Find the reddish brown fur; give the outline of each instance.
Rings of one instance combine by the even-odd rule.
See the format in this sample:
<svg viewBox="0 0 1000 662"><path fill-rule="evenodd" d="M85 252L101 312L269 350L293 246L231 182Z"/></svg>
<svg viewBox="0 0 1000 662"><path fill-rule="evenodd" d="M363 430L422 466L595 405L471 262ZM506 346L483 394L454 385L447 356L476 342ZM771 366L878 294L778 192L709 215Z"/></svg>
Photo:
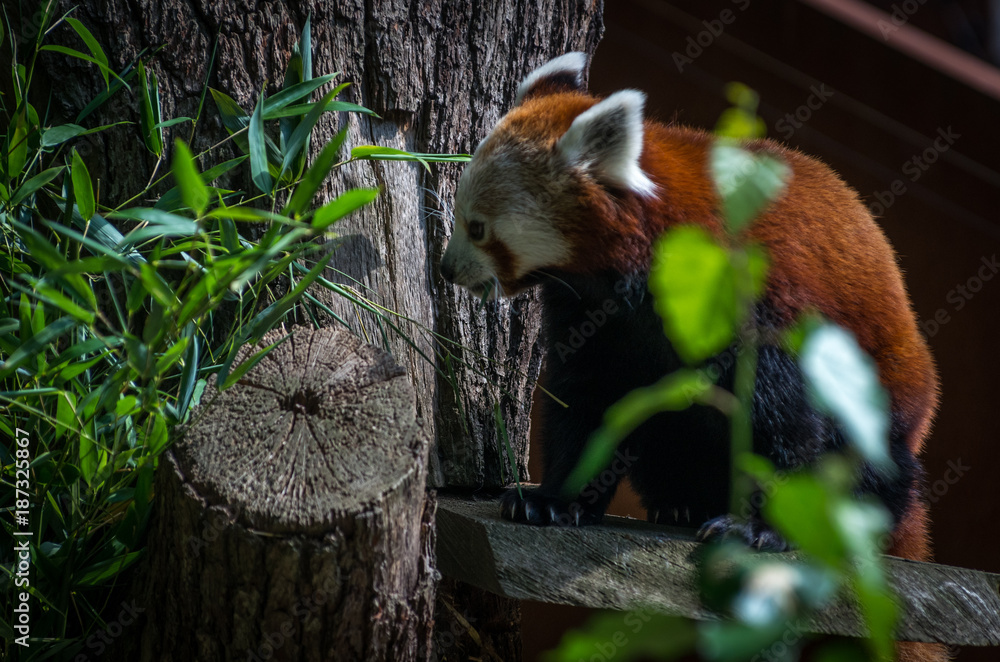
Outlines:
<svg viewBox="0 0 1000 662"><path fill-rule="evenodd" d="M748 236L767 245L772 263L766 297L783 320L790 321L805 311L817 310L854 333L862 347L875 359L882 383L891 395L892 414L909 422L912 431L906 442L912 452L918 455L928 433L938 397L936 372L929 350L920 335L891 246L854 191L823 163L767 139L748 144L749 149L778 156L790 166L792 174L787 191L751 225ZM701 225L720 237L724 236L718 212L719 200L708 172L708 156L714 137L702 131L646 121L641 168L658 186L659 196L611 196L598 182L582 182L575 209L567 209L558 223L573 245L573 260L564 269L586 272L614 269L627 272L648 267L652 243L669 227L683 223ZM551 150L579 114L599 101L583 93L569 92L532 96L508 114L497 131L506 138L540 151ZM922 504L915 506L910 517L898 528L889 553L919 560L931 560L926 510Z"/></svg>
<svg viewBox="0 0 1000 662"><path fill-rule="evenodd" d="M877 364L882 383L890 394L892 416L907 422L910 432L905 442L915 455L921 452L938 400L937 376L931 356L918 330L892 247L854 191L823 163L767 139L747 144L748 149L778 156L790 166L792 174L788 188L749 228L749 237L768 246L771 263L766 299L782 321L790 322L804 312L816 310L852 331ZM640 166L658 188L657 196L611 195L595 180L581 180L576 198L554 221L572 245L572 260L559 268L586 273L611 269L625 273L648 269L653 242L667 229L678 224L697 224L726 239L718 213L719 202L708 168L709 151L715 139L706 132L647 121ZM536 154L550 154L577 116L599 100L580 92L564 91L563 79L537 83L520 106L512 110L497 129L490 150L515 145ZM931 561L927 507L915 482L913 504L896 529L888 553L906 558ZM944 647L937 644L899 643L898 652L901 662L941 662L949 659ZM513 256L503 244L487 247L502 272L512 273ZM549 177L544 158L526 163L529 177ZM525 283L506 282L507 291L518 291Z"/></svg>

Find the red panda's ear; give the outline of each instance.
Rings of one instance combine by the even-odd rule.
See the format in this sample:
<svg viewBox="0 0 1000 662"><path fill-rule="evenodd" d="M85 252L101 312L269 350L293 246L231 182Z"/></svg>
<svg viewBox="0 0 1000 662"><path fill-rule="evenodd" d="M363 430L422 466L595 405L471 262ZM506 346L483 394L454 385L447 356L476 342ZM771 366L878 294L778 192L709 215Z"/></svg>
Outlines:
<svg viewBox="0 0 1000 662"><path fill-rule="evenodd" d="M579 91L584 93L583 74L587 63L585 54L581 52L570 52L554 59L536 69L524 79L518 88L514 106L520 105L523 101L534 96L544 95L559 92Z"/></svg>
<svg viewBox="0 0 1000 662"><path fill-rule="evenodd" d="M616 188L630 190L641 195L652 195L655 191L655 185L640 168L639 161L643 146L643 110L645 95L637 90L622 90L606 98L579 115L558 142L557 147L569 166L585 168L600 183Z"/></svg>

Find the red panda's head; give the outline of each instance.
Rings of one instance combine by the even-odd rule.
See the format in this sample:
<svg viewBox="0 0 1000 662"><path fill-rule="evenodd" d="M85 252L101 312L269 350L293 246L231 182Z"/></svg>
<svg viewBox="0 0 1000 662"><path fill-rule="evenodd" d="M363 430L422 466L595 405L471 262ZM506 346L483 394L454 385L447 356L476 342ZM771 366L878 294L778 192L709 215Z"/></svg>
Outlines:
<svg viewBox="0 0 1000 662"><path fill-rule="evenodd" d="M548 269L572 270L579 262L582 243L601 242L599 220L615 206L614 196L651 196L657 188L638 165L643 145L643 93L626 89L601 100L587 94L582 81L587 58L581 53L569 53L553 60L531 73L520 85L514 107L476 149L459 182L455 202L455 227L441 264L442 276L480 296L488 291L491 297L516 294Z"/></svg>

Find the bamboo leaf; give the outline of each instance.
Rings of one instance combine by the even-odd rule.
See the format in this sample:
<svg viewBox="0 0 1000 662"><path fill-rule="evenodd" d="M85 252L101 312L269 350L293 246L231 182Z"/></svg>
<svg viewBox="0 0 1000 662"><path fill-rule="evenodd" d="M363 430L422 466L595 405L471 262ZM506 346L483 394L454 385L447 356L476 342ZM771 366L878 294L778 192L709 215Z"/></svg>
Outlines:
<svg viewBox="0 0 1000 662"><path fill-rule="evenodd" d="M379 190L372 188L365 189L351 189L319 209L313 214L312 226L318 232L325 232L330 225L370 202L377 197Z"/></svg>
<svg viewBox="0 0 1000 662"><path fill-rule="evenodd" d="M181 190L181 196L185 205L193 210L196 216L201 216L209 201L208 191L198 170L188 146L178 138L175 142L175 148L173 160L173 174Z"/></svg>
<svg viewBox="0 0 1000 662"><path fill-rule="evenodd" d="M71 317L60 317L36 333L9 356L6 361L0 364L0 379L6 378L26 361L39 354L50 344L76 326L77 321Z"/></svg>
<svg viewBox="0 0 1000 662"><path fill-rule="evenodd" d="M63 171L64 166L55 167L47 169L36 175L25 182L12 194L11 201L11 205L14 206L18 204L34 193L43 186L50 182Z"/></svg>
<svg viewBox="0 0 1000 662"><path fill-rule="evenodd" d="M81 216L88 219L92 217L96 211L95 198L91 179L86 165L83 161L78 152L74 149L72 159L73 162L71 174L74 196Z"/></svg>
<svg viewBox="0 0 1000 662"><path fill-rule="evenodd" d="M106 55L98 42L91 33L79 20L68 16L65 20L77 33L85 43L90 51L93 58L101 64L101 72L107 89L109 86L109 78L108 59Z"/></svg>
<svg viewBox="0 0 1000 662"><path fill-rule="evenodd" d="M369 115L378 118L380 117L377 113L367 108L360 105L348 102L332 100L326 103L322 112L350 112ZM266 115L264 119L274 119L302 115L311 111L315 105L321 102L310 103L291 105ZM342 89L338 87L337 89L338 93Z"/></svg>
<svg viewBox="0 0 1000 662"><path fill-rule="evenodd" d="M285 147L284 158L281 167L281 176L291 170L300 153L304 154L308 147L309 138L314 127L322 113L322 106L331 99L333 92L329 92L323 99L298 125L292 133Z"/></svg>
<svg viewBox="0 0 1000 662"><path fill-rule="evenodd" d="M156 105L154 109L154 93L150 87L156 85L155 75L151 70L147 76L147 70L141 60L138 65L138 70L140 81L140 109L141 129L146 147L158 157L162 155L162 129L153 128L159 123L158 102L158 89L155 93L156 97Z"/></svg>
<svg viewBox="0 0 1000 662"><path fill-rule="evenodd" d="M298 100L304 98L323 85L331 81L339 74L334 73L317 78L296 83L284 88L266 101L264 105L263 116L265 120L275 119L279 116L274 114ZM347 83L337 87L335 91L342 91Z"/></svg>
<svg viewBox="0 0 1000 662"><path fill-rule="evenodd" d="M248 137L252 179L255 185L261 192L269 194L273 187L273 181L268 166L268 162L265 144L265 136L263 127L262 110L264 99L264 93L262 89L258 102L250 119L248 130Z"/></svg>
<svg viewBox="0 0 1000 662"><path fill-rule="evenodd" d="M109 75L119 80L121 80L118 74L111 70L106 63L92 56L87 55L77 50L62 46L56 45L45 45L38 50L43 51L47 51L56 52L71 57L92 63L98 66L107 83Z"/></svg>
<svg viewBox="0 0 1000 662"><path fill-rule="evenodd" d="M225 378L225 380L219 388L219 390L225 390L237 382L245 374L262 360L268 353L291 337L291 333L255 353L248 359L241 364Z"/></svg>
<svg viewBox="0 0 1000 662"><path fill-rule="evenodd" d="M46 148L56 146L73 138L86 133L86 129L76 124L68 124L52 127L44 131L41 137L41 146Z"/></svg>
<svg viewBox="0 0 1000 662"><path fill-rule="evenodd" d="M316 193L334 166L338 154L346 138L346 128L338 133L323 149L311 165L291 196L282 213L289 216L304 214Z"/></svg>

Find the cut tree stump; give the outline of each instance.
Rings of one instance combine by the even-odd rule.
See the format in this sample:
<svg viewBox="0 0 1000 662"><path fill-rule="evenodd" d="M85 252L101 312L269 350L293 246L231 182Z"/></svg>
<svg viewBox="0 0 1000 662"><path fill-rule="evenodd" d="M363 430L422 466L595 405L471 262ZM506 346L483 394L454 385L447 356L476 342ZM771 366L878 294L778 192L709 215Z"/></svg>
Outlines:
<svg viewBox="0 0 1000 662"><path fill-rule="evenodd" d="M140 603L145 609L138 639L129 643L122 659L224 661L429 660L437 573L434 567L434 499L425 495L428 441L415 412L413 389L403 370L388 354L339 329L298 329L228 390L220 393L210 384L192 422L162 462L157 475L156 517L149 536L149 555ZM284 329L266 335L260 348L286 336ZM243 350L238 361L246 360L256 348Z"/></svg>
<svg viewBox="0 0 1000 662"><path fill-rule="evenodd" d="M698 620L718 620L721 616L703 607L699 598L696 560L702 544L694 541L693 532L622 517L606 516L601 525L586 527L533 527L501 520L498 500L472 501L457 496L438 496L438 566L444 575L508 598L615 610L648 609ZM896 633L900 640L968 646L1000 646L1000 575L961 568L885 557L889 577L900 601L903 613ZM807 620L804 631L856 637L862 635L861 621L854 606L844 598ZM793 552L780 555L795 558Z"/></svg>

